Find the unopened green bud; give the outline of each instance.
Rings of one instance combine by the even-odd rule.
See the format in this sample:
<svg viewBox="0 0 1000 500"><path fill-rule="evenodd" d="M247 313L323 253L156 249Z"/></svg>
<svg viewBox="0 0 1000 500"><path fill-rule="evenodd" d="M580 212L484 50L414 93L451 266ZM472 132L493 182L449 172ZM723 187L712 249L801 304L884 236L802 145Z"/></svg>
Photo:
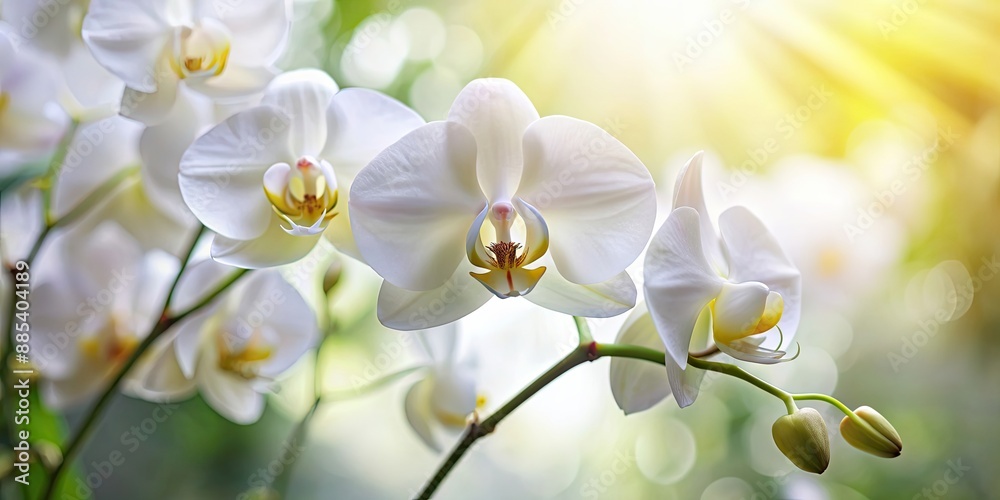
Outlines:
<svg viewBox="0 0 1000 500"><path fill-rule="evenodd" d="M819 412L811 408L805 408L779 418L772 426L772 433L775 443L781 452L795 465L804 471L819 474L823 473L829 464L830 456L829 436L826 424Z"/></svg>
<svg viewBox="0 0 1000 500"><path fill-rule="evenodd" d="M873 409L867 406L862 406L853 411L859 418L868 424L867 426L861 425L849 417L845 417L840 424L840 430L843 437L849 444L858 449L873 455L885 458L893 458L901 455L902 442L898 433L888 421L883 416Z"/></svg>

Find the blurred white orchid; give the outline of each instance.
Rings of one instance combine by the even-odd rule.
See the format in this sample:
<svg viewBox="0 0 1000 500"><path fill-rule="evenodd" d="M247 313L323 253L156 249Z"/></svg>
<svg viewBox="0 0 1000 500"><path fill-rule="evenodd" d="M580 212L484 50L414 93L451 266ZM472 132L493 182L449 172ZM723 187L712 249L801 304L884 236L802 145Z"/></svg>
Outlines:
<svg viewBox="0 0 1000 500"><path fill-rule="evenodd" d="M137 242L117 224L108 221L90 232L72 231L59 237L50 248L41 255L35 268L44 273L32 293L33 315L31 342L32 359L42 375L41 390L46 403L55 408L62 409L83 402L105 387L158 320L170 285L179 266L176 259L160 251L144 253Z"/></svg>
<svg viewBox="0 0 1000 500"><path fill-rule="evenodd" d="M83 24L82 35L97 61L126 83L121 112L125 115L151 125L162 121L174 105L178 89L182 82L189 88L211 97L224 98L244 97L261 91L278 72L273 66L284 50L290 23L290 4L284 0L264 0L233 5L205 0L182 0L167 2L156 0L92 0Z"/></svg>
<svg viewBox="0 0 1000 500"><path fill-rule="evenodd" d="M725 210L719 217L720 238L705 208L701 176L702 153L697 153L679 174L674 193L673 211L651 241L644 263L644 290L647 312L638 309L618 334L618 342L650 346L658 336L666 350L667 376L672 393L681 407L689 406L696 398L702 375L700 370L686 370L688 354L699 317L708 314L715 345L724 353L741 360L766 364L779 362L787 355L783 349L790 345L798 325L801 305L801 275L760 220L743 207L737 206ZM666 396L663 377L651 377L648 370L631 361L613 360L611 383L620 406L627 412L644 410Z"/></svg>
<svg viewBox="0 0 1000 500"><path fill-rule="evenodd" d="M2 4L2 18L11 24L13 36L50 58L59 65L58 77L61 103L70 115L81 121L87 121L106 117L117 112L125 84L101 66L86 47L81 36L81 26L88 7L89 0L62 0L55 2L44 0L5 0Z"/></svg>
<svg viewBox="0 0 1000 500"><path fill-rule="evenodd" d="M0 29L0 180L16 175L20 169L51 154L68 126L68 118L59 106L56 85L57 74L54 68L28 52L28 48L16 48L9 35Z"/></svg>
<svg viewBox="0 0 1000 500"><path fill-rule="evenodd" d="M320 339L316 316L296 290L275 271L261 271L238 283L222 300L183 321L152 349L140 365L127 390L132 394L151 401L175 401L188 398L197 391L218 414L236 423L249 424L259 419L264 409L265 394L271 390L275 379L297 362ZM176 310L184 309L186 301L198 298L217 285L220 278L233 270L208 259L193 265L178 284Z"/></svg>
<svg viewBox="0 0 1000 500"><path fill-rule="evenodd" d="M132 175L140 161L137 149L142 125L114 114L114 116L80 125L67 144L66 152L53 183L51 198L52 217L57 221L76 209L86 200L116 178L121 179L118 184L97 199L71 227L80 231L92 230L107 220L115 221L128 231L145 249L160 248L177 255L187 243L186 238L178 238L178 233L188 233L193 227L193 217L185 220L164 212L159 204L154 205L145 195L146 183L142 183L137 175ZM24 258L41 230L43 221L41 197L36 185L27 184L9 194L5 192L0 208L5 221L0 231L0 249L8 261Z"/></svg>
<svg viewBox="0 0 1000 500"><path fill-rule="evenodd" d="M439 434L456 434L466 427L468 416L485 405L485 398L477 393L476 362L474 356L460 356L458 352L458 325L453 323L442 327L416 333L429 357L426 374L409 389L405 398L405 414L410 425L425 444L436 451L441 451Z"/></svg>
<svg viewBox="0 0 1000 500"><path fill-rule="evenodd" d="M207 227L218 233L212 245L212 258L224 263L245 268L258 268L290 263L303 257L313 248L323 232L341 251L357 257L347 212L346 193L356 173L382 149L424 122L419 116L399 102L380 93L364 89L340 90L327 74L314 69L288 72L276 78L265 92L261 105L234 115L196 140L184 155L180 165L179 188L188 207Z"/></svg>
<svg viewBox="0 0 1000 500"><path fill-rule="evenodd" d="M620 314L635 305L636 289L624 269L638 256L651 233L655 215L655 194L652 179L640 160L622 143L595 125L565 116L540 117L527 96L512 82L500 79L482 79L471 82L455 99L447 121L430 123L412 132L379 154L358 176L351 191L352 229L365 260L386 280L379 294L378 315L384 325L405 331L443 325L471 313L495 295L501 298L520 296L549 309L580 316L605 317Z"/></svg>

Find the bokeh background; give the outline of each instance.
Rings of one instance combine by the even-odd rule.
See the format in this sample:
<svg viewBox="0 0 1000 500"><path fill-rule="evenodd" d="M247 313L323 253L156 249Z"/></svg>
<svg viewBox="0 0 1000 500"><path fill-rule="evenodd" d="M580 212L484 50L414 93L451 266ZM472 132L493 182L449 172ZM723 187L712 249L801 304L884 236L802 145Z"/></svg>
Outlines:
<svg viewBox="0 0 1000 500"><path fill-rule="evenodd" d="M599 124L630 147L652 171L663 201L669 201L675 173L694 151L706 150L710 210L743 203L766 221L804 273L805 311L797 337L803 351L796 362L751 370L790 391L830 392L852 407L871 405L892 421L905 441L902 457L886 461L858 452L833 435L833 462L822 477L799 472L777 451L769 426L783 411L782 403L738 380L711 377L695 406L680 411L671 399L640 415L622 416L609 392L607 359L577 368L528 401L468 454L441 488L440 498L561 498L797 499L996 498L1000 493L1000 362L1000 16L1000 4L993 0L781 0L709 1L651 0L365 1L296 0L291 47L282 63L283 68L322 67L342 85L377 88L412 106L428 120L443 119L454 96L472 78L494 76L515 80L544 115L567 114ZM73 481L96 472L114 451L126 458L95 490L97 498L250 498L280 470L290 498L399 498L412 496L445 456L426 448L407 425L401 402L416 373L364 393L354 388L423 361L414 337L381 328L373 312L378 276L348 260L323 252L286 272L314 290L325 271L330 298L313 300L329 314L331 336L318 357L324 387L340 396L319 406L304 435L293 432L309 405L314 363L306 358L284 382L260 423L241 427L222 419L197 398L165 409L120 395L79 462ZM460 323L464 351L477 357L487 415L570 349L576 340L572 319L515 300L492 303ZM590 322L598 340L612 341L623 317ZM819 404L835 435L841 414Z"/></svg>

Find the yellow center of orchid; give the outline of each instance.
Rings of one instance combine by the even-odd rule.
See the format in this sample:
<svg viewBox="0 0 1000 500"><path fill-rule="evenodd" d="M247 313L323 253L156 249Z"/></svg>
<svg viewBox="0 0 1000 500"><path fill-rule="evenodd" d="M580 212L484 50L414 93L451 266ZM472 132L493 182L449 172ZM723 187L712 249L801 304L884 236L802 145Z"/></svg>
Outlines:
<svg viewBox="0 0 1000 500"><path fill-rule="evenodd" d="M531 291L547 269L543 265L531 270L523 268L542 256L548 248L547 229L537 212L533 212L526 217L518 213L510 202L497 202L488 209L489 225L484 223L471 234L466 246L470 261L477 266L488 270L483 273L469 273L500 298L520 296ZM514 232L522 232L525 245L515 241ZM485 245L483 240L491 242Z"/></svg>
<svg viewBox="0 0 1000 500"><path fill-rule="evenodd" d="M264 190L276 214L292 226L284 230L290 234L301 235L318 234L324 230L326 225L337 213L332 211L338 202L338 193L331 166L324 160L319 160L309 157L300 158L294 168L284 163L276 164L269 168L264 177Z"/></svg>
<svg viewBox="0 0 1000 500"><path fill-rule="evenodd" d="M0 91L0 115L2 115L5 111L9 105L10 97L8 93Z"/></svg>
<svg viewBox="0 0 1000 500"><path fill-rule="evenodd" d="M126 360L135 350L139 343L138 339L123 329L123 322L112 316L110 326L111 332L107 335L95 335L80 339L78 346L81 351L86 356L94 360L104 362L114 367Z"/></svg>
<svg viewBox="0 0 1000 500"><path fill-rule="evenodd" d="M229 35L225 28L212 23L207 23L193 27L179 27L175 35L169 60L171 67L179 78L217 76L225 70L230 52L230 44Z"/></svg>
<svg viewBox="0 0 1000 500"><path fill-rule="evenodd" d="M237 349L233 349L226 343L227 333L223 331L217 338L219 358L218 364L220 368L235 374L245 379L253 379L257 377L258 367L260 363L270 358L274 350L264 341L259 331L255 331L246 342Z"/></svg>

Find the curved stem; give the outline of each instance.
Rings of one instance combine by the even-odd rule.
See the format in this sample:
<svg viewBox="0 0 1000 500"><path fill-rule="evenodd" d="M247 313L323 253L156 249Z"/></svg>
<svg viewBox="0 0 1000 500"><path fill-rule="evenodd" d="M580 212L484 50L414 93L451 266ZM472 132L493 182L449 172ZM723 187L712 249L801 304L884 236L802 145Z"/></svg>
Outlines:
<svg viewBox="0 0 1000 500"><path fill-rule="evenodd" d="M532 396L560 376L578 365L604 357L619 357L637 359L659 364L665 364L665 353L641 346L618 344L603 344L591 341L587 344L581 344L526 387L484 421L473 420L469 425L459 441L442 464L420 492L416 498L422 500L430 499L440 485L465 454L477 440L492 433L501 421ZM689 364L697 368L721 373L742 379L782 400L790 414L797 410L792 395L750 374L737 366L716 362L707 361L689 356Z"/></svg>
<svg viewBox="0 0 1000 500"><path fill-rule="evenodd" d="M493 432L497 424L529 398L551 382L577 365L597 358L597 342L592 342L586 345L580 345L540 376L483 422L475 420L470 424L460 440L444 462L424 487L416 498L422 500L429 499L447 476L468 450L478 439Z"/></svg>
<svg viewBox="0 0 1000 500"><path fill-rule="evenodd" d="M165 332L172 326L186 317L206 306L227 289L241 277L247 273L246 269L241 269L222 282L218 287L194 305L178 314L169 317L168 313L170 304L169 300L165 301L159 320L122 366L88 413L66 446L63 458L53 470L42 498L48 500L52 498L60 479L66 468L73 460L89 437L99 419L129 372L148 348ZM193 239L185 256L190 257L201 234L200 229L198 233ZM171 291L175 290L182 275L179 271L171 286ZM186 266L187 257L181 271Z"/></svg>
<svg viewBox="0 0 1000 500"><path fill-rule="evenodd" d="M857 425L870 430L870 432L877 434L879 433L866 421L861 418L853 411L837 399L829 395L813 393L806 393L802 394L791 394L792 398L796 400L816 400L823 401L836 407Z"/></svg>
<svg viewBox="0 0 1000 500"><path fill-rule="evenodd" d="M586 322L585 318L577 316L573 317L577 330L578 334L579 344L588 344L594 341L589 326Z"/></svg>
<svg viewBox="0 0 1000 500"><path fill-rule="evenodd" d="M66 213L57 219L48 224L52 228L62 226L70 223L86 213L99 203L107 199L109 195L125 181L138 173L140 169L138 166L122 169L95 189L76 205Z"/></svg>
<svg viewBox="0 0 1000 500"><path fill-rule="evenodd" d="M756 377L737 366L731 364L708 361L689 356L688 362L690 366L701 369L725 374L745 381L776 397L784 402L789 415L796 412L797 408L791 395L785 391L762 380Z"/></svg>
<svg viewBox="0 0 1000 500"><path fill-rule="evenodd" d="M48 168L42 178L40 187L42 203L42 213L45 226L52 226L53 215L52 214L52 189L64 161L69 151L69 147L75 137L76 132L80 122L74 118L70 123L51 160Z"/></svg>

